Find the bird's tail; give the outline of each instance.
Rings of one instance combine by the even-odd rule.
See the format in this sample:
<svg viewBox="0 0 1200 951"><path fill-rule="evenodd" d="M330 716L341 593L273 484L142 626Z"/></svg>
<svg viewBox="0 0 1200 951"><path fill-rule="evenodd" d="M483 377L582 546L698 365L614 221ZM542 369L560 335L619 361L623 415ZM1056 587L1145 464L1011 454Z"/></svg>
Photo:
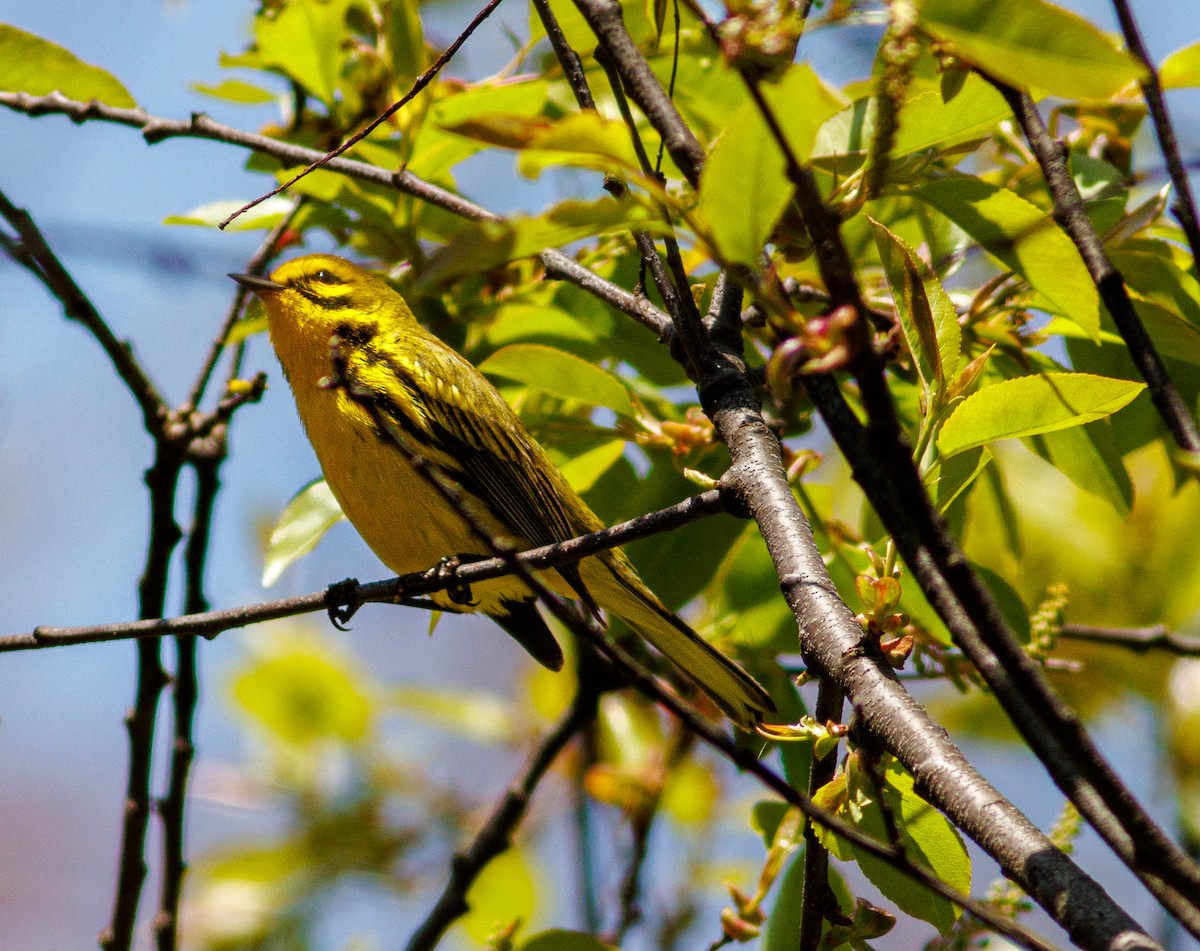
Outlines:
<svg viewBox="0 0 1200 951"><path fill-rule="evenodd" d="M749 730L777 711L769 695L749 674L702 638L687 624L662 604L618 554L614 559L590 558L582 564L583 580L600 606L613 615L619 617L648 641L709 695L734 722Z"/></svg>

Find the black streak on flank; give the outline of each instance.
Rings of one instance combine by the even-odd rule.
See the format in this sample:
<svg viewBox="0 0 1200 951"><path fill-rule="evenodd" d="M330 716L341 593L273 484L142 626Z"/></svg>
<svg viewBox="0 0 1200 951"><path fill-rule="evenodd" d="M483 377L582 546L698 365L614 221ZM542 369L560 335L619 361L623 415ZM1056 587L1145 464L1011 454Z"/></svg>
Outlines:
<svg viewBox="0 0 1200 951"><path fill-rule="evenodd" d="M372 323L359 323L355 324L343 323L336 328L336 335L346 343L355 348L365 348L374 338L378 333L379 329L377 325Z"/></svg>

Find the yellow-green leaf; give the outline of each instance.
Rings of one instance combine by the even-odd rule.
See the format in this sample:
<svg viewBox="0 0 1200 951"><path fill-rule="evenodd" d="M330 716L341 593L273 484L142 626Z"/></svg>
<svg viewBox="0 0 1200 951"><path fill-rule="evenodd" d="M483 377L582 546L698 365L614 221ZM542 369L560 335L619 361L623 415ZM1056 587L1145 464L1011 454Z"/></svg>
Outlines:
<svg viewBox="0 0 1200 951"><path fill-rule="evenodd" d="M196 82L189 85L194 91L207 96L225 101L243 104L261 104L274 101L277 97L271 91L244 81L232 79L227 79L218 84L214 85Z"/></svg>
<svg viewBox="0 0 1200 951"><path fill-rule="evenodd" d="M232 693L239 706L267 729L286 742L299 745L327 739L356 742L365 736L371 722L372 702L359 686L360 676L334 655L309 647L299 647L264 659L239 675L232 684Z"/></svg>
<svg viewBox="0 0 1200 951"><path fill-rule="evenodd" d="M546 167L570 166L588 168L608 174L621 175L640 172L640 165L629 135L628 129L623 122L603 118L597 112L587 111L569 115L551 124L545 124L533 134L525 145L518 160L518 168L522 175L536 179Z"/></svg>
<svg viewBox="0 0 1200 951"><path fill-rule="evenodd" d="M633 417L634 410L627 388L615 375L585 360L559 349L539 344L513 344L497 351L480 364L479 369L486 373L523 383L560 397L610 409L622 415Z"/></svg>
<svg viewBox="0 0 1200 951"><path fill-rule="evenodd" d="M293 210L294 202L280 195L265 200L242 214L228 226L228 231L242 231L274 228ZM181 215L170 215L162 222L167 225L180 225L217 228L220 222L245 205L246 201L232 200L222 200L205 204Z"/></svg>
<svg viewBox="0 0 1200 951"><path fill-rule="evenodd" d="M522 850L514 847L500 854L486 866L468 891L467 900L469 910L460 920L460 924L475 945L483 945L490 935L518 919L527 923L533 915L536 899L534 880Z"/></svg>
<svg viewBox="0 0 1200 951"><path fill-rule="evenodd" d="M1086 19L1043 0L927 0L919 8L919 23L923 29L936 39L950 45L955 54L1015 87L1076 99L1106 99L1145 75L1144 67Z"/></svg>
<svg viewBox="0 0 1200 951"><path fill-rule="evenodd" d="M509 743L519 738L517 723L510 701L496 694L471 691L459 685L451 690L413 686L397 687L391 694L391 702L398 709L412 713L424 723L437 725L478 742L489 743Z"/></svg>
<svg viewBox="0 0 1200 951"><path fill-rule="evenodd" d="M533 256L550 247L556 247L586 238L638 228L660 234L666 227L658 211L630 193L619 199L606 198L591 202L564 201L535 217L516 215L501 221L478 222L466 227L433 257L420 280L427 285L465 274L475 274L511 261Z"/></svg>
<svg viewBox="0 0 1200 951"><path fill-rule="evenodd" d="M944 423L937 440L938 449L945 456L1004 439L1030 436L1082 425L1111 415L1132 401L1146 387L1142 383L1081 373L1048 373L1007 380L979 390L961 403Z"/></svg>
<svg viewBox="0 0 1200 951"><path fill-rule="evenodd" d="M577 493L584 493L591 489L604 474L623 457L626 442L619 438L604 443L567 461L558 467L571 486Z"/></svg>
<svg viewBox="0 0 1200 951"><path fill-rule="evenodd" d="M265 588L271 586L289 565L314 549L326 532L345 516L324 479L318 479L305 487L290 500L280 516L271 534L266 555L262 583Z"/></svg>
<svg viewBox="0 0 1200 951"><path fill-rule="evenodd" d="M586 933L559 929L551 929L532 936L520 947L520 951L619 951L616 947L603 942L593 936Z"/></svg>
<svg viewBox="0 0 1200 951"><path fill-rule="evenodd" d="M961 333L955 308L937 277L928 266L904 240L873 219L868 219L874 230L876 243L893 296L901 326L923 383L939 405L948 385L957 374L961 360Z"/></svg>
<svg viewBox="0 0 1200 951"><path fill-rule="evenodd" d="M1200 40L1171 54L1163 61L1159 69L1159 77L1163 89L1191 87L1200 85Z"/></svg>
<svg viewBox="0 0 1200 951"><path fill-rule="evenodd" d="M61 46L10 25L0 23L0 90L27 93L38 97L57 91L67 98L85 102L93 100L118 108L135 108L137 103L122 83L108 72L81 60Z"/></svg>
<svg viewBox="0 0 1200 951"><path fill-rule="evenodd" d="M1100 328L1098 293L1075 246L1054 220L1039 208L1012 192L970 176L960 175L921 184L914 192L961 228L988 254L1026 279L1038 294L1035 305L1072 320L1094 339Z"/></svg>
<svg viewBox="0 0 1200 951"><path fill-rule="evenodd" d="M299 83L327 106L333 106L344 57L343 48L346 14L352 0L292 0L288 4L257 15L255 25L258 57L263 65L278 69Z"/></svg>
<svg viewBox="0 0 1200 951"><path fill-rule="evenodd" d="M791 196L792 187L787 177L784 154L754 103L746 103L730 117L727 133L718 140L704 168L700 188L700 212L722 257L729 263L754 264ZM763 93L779 118L791 152L803 163L810 155L820 125L841 108L841 102L805 63L791 66L778 82L763 85ZM805 102L805 109L793 108L795 102Z"/></svg>

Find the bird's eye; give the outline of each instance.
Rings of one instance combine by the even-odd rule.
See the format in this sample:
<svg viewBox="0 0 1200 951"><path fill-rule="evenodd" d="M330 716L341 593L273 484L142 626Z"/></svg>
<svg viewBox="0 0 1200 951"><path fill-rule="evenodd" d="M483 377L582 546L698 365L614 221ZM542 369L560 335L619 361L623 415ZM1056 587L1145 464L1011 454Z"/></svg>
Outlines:
<svg viewBox="0 0 1200 951"><path fill-rule="evenodd" d="M332 272L326 269L320 269L313 274L313 280L320 283L328 284L341 283L339 279L335 277Z"/></svg>

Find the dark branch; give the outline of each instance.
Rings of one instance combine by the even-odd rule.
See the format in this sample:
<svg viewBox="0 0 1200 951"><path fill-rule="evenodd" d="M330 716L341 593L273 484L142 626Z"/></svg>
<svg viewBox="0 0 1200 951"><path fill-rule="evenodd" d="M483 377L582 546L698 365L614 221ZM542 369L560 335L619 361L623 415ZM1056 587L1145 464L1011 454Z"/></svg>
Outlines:
<svg viewBox="0 0 1200 951"><path fill-rule="evenodd" d="M1009 104L1031 147L1049 187L1055 208L1054 216L1075 244L1139 372L1147 384L1153 402L1177 444L1189 452L1200 453L1200 430L1165 367L1159 353L1136 312L1121 274L1112 264L1088 216L1081 197L1068 169L1061 145L1050 134L1029 95L992 78L987 77Z"/></svg>
<svg viewBox="0 0 1200 951"><path fill-rule="evenodd" d="M1162 624L1143 628L1112 628L1063 623L1058 633L1061 638L1119 647L1142 653L1157 649L1181 656L1200 657L1200 638L1180 636Z"/></svg>
<svg viewBox="0 0 1200 951"><path fill-rule="evenodd" d="M1130 51L1141 60L1147 71L1147 77L1140 85L1148 106L1176 197L1171 207L1185 234L1197 273L1200 273L1200 226L1188 175L1183 162L1173 124L1167 109L1158 71L1148 53L1135 20L1128 0L1112 0L1127 45Z"/></svg>
<svg viewBox="0 0 1200 951"><path fill-rule="evenodd" d="M510 786L485 825L466 850L456 854L451 863L450 879L433 907L415 931L406 946L406 951L431 951L454 921L468 911L467 895L471 886L487 864L511 846L513 834L524 817L533 793L551 765L574 736L586 727L595 717L599 696L587 681L580 680L577 694L568 712L554 729L544 737L525 768Z"/></svg>

